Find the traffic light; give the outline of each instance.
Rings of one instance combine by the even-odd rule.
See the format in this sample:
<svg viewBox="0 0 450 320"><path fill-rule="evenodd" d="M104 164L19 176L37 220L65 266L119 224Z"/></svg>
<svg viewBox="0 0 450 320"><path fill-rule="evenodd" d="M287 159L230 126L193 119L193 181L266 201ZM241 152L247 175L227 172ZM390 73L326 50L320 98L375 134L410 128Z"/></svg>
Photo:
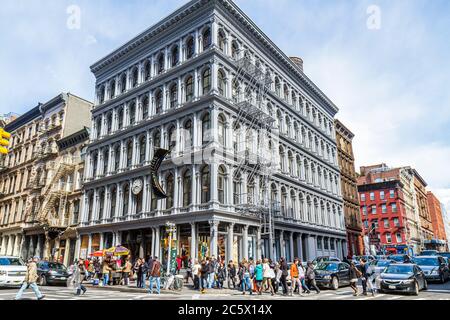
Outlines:
<svg viewBox="0 0 450 320"><path fill-rule="evenodd" d="M3 130L5 129L1 128L0 129L0 154L8 154L8 152L9 140L11 136L11 134Z"/></svg>

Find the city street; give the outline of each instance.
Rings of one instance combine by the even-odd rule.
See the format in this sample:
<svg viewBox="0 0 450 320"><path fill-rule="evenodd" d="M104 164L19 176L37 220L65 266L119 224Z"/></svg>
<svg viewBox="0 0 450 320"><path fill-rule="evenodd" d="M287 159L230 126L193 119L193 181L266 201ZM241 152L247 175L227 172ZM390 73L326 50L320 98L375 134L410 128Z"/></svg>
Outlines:
<svg viewBox="0 0 450 320"><path fill-rule="evenodd" d="M352 300L365 301L370 300L450 300L450 281L445 284L429 284L429 290L420 292L419 296L413 296L398 294L377 294L374 298L370 295L364 296L353 297L350 287L343 287L336 291L328 290L324 290L318 295L314 293L300 297L297 294L292 297L284 297L280 295L272 297L269 293L262 296L250 295L242 295L239 291L231 290L223 290L211 289L205 294L199 294L186 287L182 292L172 293L163 292L160 296L147 294L142 290L135 290L139 292L129 292L134 289L125 289L117 287L109 288L97 288L89 287L87 292L84 296L75 297L73 289L58 287L41 287L41 291L46 295L45 300L153 300L155 299L166 300L243 300L247 301L258 300ZM17 289L0 289L0 300L10 300L14 299ZM34 293L29 289L23 296L22 300L36 300Z"/></svg>

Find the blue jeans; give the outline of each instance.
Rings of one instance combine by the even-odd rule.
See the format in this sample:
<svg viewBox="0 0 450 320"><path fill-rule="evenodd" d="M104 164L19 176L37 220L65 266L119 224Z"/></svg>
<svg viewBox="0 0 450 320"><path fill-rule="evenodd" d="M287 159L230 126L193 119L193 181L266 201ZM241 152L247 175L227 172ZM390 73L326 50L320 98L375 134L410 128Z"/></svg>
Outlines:
<svg viewBox="0 0 450 320"><path fill-rule="evenodd" d="M36 296L38 299L42 297L42 294L39 289L36 283L32 283L28 284L29 283L24 282L21 287L15 298L17 300L21 299L22 296L24 291L27 289L28 285L29 285L34 292Z"/></svg>
<svg viewBox="0 0 450 320"><path fill-rule="evenodd" d="M103 285L106 286L109 284L109 274L103 274Z"/></svg>
<svg viewBox="0 0 450 320"><path fill-rule="evenodd" d="M153 281L156 280L157 289L157 293L160 294L160 277L152 277L151 275L150 279L149 288L149 293L152 294L153 292Z"/></svg>
<svg viewBox="0 0 450 320"><path fill-rule="evenodd" d="M146 275L144 272L142 275L142 281L141 279L142 283L141 281L142 285L141 288L145 288L146 284Z"/></svg>
<svg viewBox="0 0 450 320"><path fill-rule="evenodd" d="M208 276L208 287L210 290L213 286L215 279L215 273L209 273Z"/></svg>
<svg viewBox="0 0 450 320"><path fill-rule="evenodd" d="M208 279L206 278L201 277L199 280L199 290L202 291L203 289L207 289L208 287Z"/></svg>
<svg viewBox="0 0 450 320"><path fill-rule="evenodd" d="M245 293L247 286L250 293L251 295L252 293L252 289L251 285L250 278L249 276L244 276L242 283L242 292Z"/></svg>

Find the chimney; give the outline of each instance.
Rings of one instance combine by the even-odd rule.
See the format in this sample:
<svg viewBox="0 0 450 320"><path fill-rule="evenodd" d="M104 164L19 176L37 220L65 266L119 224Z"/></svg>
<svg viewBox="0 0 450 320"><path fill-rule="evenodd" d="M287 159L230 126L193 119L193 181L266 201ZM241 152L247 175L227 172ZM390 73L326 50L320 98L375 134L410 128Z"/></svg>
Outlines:
<svg viewBox="0 0 450 320"><path fill-rule="evenodd" d="M299 57L290 57L291 61L294 62L294 63L303 73L303 60Z"/></svg>

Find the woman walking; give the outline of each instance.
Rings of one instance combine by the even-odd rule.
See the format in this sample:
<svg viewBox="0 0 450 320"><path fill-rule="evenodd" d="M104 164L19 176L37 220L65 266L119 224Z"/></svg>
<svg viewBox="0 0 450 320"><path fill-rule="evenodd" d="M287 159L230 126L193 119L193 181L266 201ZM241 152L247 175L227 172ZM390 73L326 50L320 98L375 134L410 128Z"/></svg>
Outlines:
<svg viewBox="0 0 450 320"><path fill-rule="evenodd" d="M263 270L263 280L262 287L263 287L267 290L269 288L272 296L274 295L274 289L272 285L272 279L275 278L275 274L273 270L270 266L268 262L268 260L266 257L262 266Z"/></svg>
<svg viewBox="0 0 450 320"><path fill-rule="evenodd" d="M281 277L280 279L283 289L283 295L286 296L288 295L287 276L288 276L288 266L286 262L284 257L283 256L280 260Z"/></svg>
<svg viewBox="0 0 450 320"><path fill-rule="evenodd" d="M317 286L315 279L315 275L314 266L311 261L307 263L306 278L308 282L308 287L315 290L317 294L320 294L320 290Z"/></svg>
<svg viewBox="0 0 450 320"><path fill-rule="evenodd" d="M257 260L256 265L254 269L254 276L256 283L256 291L258 295L262 295L262 283L264 278L263 273L264 273L263 268L263 266L260 260Z"/></svg>
<svg viewBox="0 0 450 320"><path fill-rule="evenodd" d="M353 296L358 296L358 290L357 286L358 278L360 277L357 275L362 273L358 270L353 262L351 262L349 271L350 285L350 286L354 292Z"/></svg>

